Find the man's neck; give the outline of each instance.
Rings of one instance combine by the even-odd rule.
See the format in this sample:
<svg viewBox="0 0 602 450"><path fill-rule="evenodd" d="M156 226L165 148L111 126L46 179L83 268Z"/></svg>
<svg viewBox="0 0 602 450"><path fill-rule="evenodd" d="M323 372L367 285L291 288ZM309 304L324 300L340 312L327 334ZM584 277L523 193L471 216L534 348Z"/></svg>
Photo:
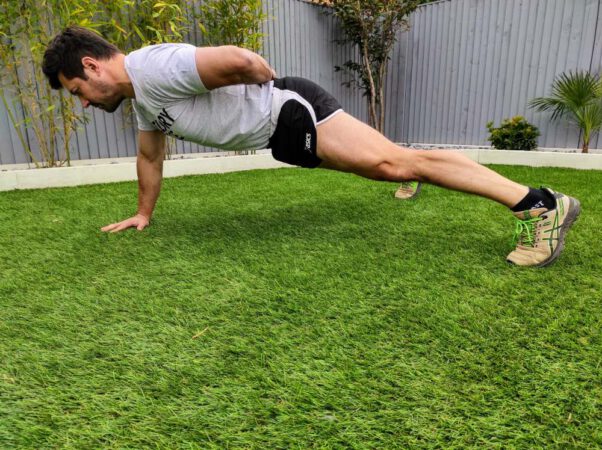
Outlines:
<svg viewBox="0 0 602 450"><path fill-rule="evenodd" d="M116 84L124 96L130 98L135 98L135 92L131 81L125 69L125 55L121 53L111 59L111 72Z"/></svg>

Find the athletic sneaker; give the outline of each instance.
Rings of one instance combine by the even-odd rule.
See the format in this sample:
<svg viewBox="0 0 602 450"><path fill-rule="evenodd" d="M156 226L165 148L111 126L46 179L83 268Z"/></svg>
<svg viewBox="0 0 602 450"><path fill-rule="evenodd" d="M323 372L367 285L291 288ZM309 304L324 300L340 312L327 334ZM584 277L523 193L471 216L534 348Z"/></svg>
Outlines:
<svg viewBox="0 0 602 450"><path fill-rule="evenodd" d="M395 198L406 200L415 198L420 192L422 187L422 183L415 181L410 181L408 182L402 182L399 188L395 193Z"/></svg>
<svg viewBox="0 0 602 450"><path fill-rule="evenodd" d="M527 266L544 267L554 262L563 249L566 233L580 213L580 204L577 199L558 193L546 188L542 188L553 196L556 202L556 207L552 209L540 208L513 213L517 220L515 238L516 249L507 256L507 262L521 266Z"/></svg>

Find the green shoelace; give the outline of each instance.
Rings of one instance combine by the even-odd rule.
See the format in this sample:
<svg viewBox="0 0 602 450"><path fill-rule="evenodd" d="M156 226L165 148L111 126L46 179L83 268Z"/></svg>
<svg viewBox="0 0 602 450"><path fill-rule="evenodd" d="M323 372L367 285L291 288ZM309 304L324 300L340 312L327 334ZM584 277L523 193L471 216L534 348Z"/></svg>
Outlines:
<svg viewBox="0 0 602 450"><path fill-rule="evenodd" d="M535 229L536 223L543 219L540 217L536 217L529 219L523 220L516 218L515 235L514 233L513 245L519 244L525 246L534 247L536 242L535 241Z"/></svg>

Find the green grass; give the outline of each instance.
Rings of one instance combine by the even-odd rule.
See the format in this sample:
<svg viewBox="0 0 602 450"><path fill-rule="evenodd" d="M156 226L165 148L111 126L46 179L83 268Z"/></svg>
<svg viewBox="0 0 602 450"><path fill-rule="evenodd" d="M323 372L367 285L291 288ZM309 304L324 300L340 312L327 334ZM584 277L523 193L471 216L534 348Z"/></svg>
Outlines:
<svg viewBox="0 0 602 450"><path fill-rule="evenodd" d="M0 448L455 448L590 448L602 446L602 248L599 233L602 216L602 172L498 166L496 170L528 185L543 183L580 198L584 211L568 236L566 250L556 264L546 269L522 269L506 265L514 224L505 208L486 200L427 186L418 201L403 202L393 199L395 184L370 182L351 175L315 170L289 169L166 179L152 228L107 236L98 228L126 217L135 210L136 185L132 183L0 194Z"/></svg>

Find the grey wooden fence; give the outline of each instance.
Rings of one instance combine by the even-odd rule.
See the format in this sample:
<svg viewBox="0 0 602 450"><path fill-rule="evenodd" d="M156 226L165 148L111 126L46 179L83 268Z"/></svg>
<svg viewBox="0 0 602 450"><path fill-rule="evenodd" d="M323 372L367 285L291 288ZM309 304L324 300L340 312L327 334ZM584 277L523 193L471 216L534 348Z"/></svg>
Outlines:
<svg viewBox="0 0 602 450"><path fill-rule="evenodd" d="M577 147L578 133L565 123L551 124L545 114L535 113L527 108L529 98L546 94L555 76L566 70L584 69L599 73L602 69L602 0L445 0L420 7L412 16L410 31L401 33L390 62L387 86L387 136L399 142L446 144L487 145L485 123L519 114L524 115L541 128L540 146L572 148ZM263 5L270 18L264 25L265 39L263 54L281 75L303 76L320 84L336 96L347 111L363 120L367 118L365 101L360 91L342 86L346 74L334 72L333 67L355 57L354 49L334 42L343 36L334 18L326 14L324 8L297 0L266 0ZM133 125L124 125L120 111L112 114L89 110L90 122L76 133L72 148L72 159L91 159L136 155L135 133ZM0 104L0 164L25 163L28 159L10 123L6 110ZM173 150L178 154L212 150L188 143L178 142ZM202 43L200 34L195 25L186 40L196 44ZM596 138L591 147L600 147L602 138ZM14 114L23 114L16 104ZM26 135L32 144L35 137Z"/></svg>
<svg viewBox="0 0 602 450"><path fill-rule="evenodd" d="M548 115L527 109L527 101L535 96L549 95L552 80L563 71L588 70L599 74L602 70L602 0L446 0L420 8L412 17L412 31L403 35L392 62L393 74L390 81L391 92L400 91L401 102L393 105L389 121L396 120L387 131L390 136L400 141L457 144L487 144L486 122L493 119L497 124L504 118L520 114L538 126L542 133L539 144L545 147L577 147L578 135L576 129L563 122L551 124ZM602 147L602 138L598 137L592 144L592 148Z"/></svg>

